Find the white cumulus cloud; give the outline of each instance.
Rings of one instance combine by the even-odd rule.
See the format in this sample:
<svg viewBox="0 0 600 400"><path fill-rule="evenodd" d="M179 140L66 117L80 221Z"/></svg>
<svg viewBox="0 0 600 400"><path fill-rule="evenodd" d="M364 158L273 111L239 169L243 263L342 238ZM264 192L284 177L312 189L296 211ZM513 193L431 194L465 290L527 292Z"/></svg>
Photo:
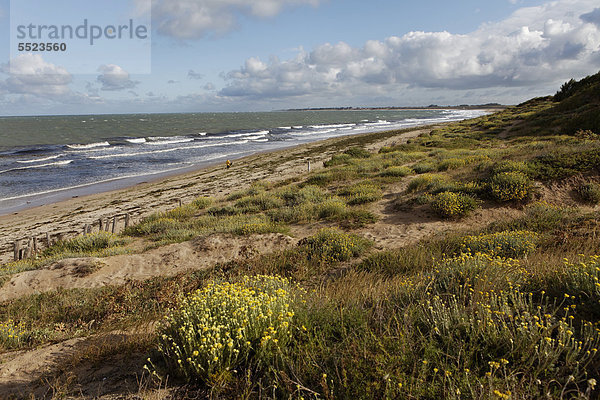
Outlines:
<svg viewBox="0 0 600 400"><path fill-rule="evenodd" d="M1 84L5 92L15 94L34 95L44 97L57 97L68 95L71 91L68 85L72 82L72 76L62 67L46 62L40 54L33 54L29 53L20 55L10 60L8 65L3 66L2 72L10 76Z"/></svg>
<svg viewBox="0 0 600 400"><path fill-rule="evenodd" d="M414 32L366 42L362 47L354 47L342 42L335 44L323 44L309 52L300 51L295 58L283 60L273 57L267 62L255 57L247 60L243 66L226 74L228 84L219 92L223 97L276 98L307 95L336 96L340 97L361 95L378 96L390 95L401 89L412 87L461 90L495 88L520 88L552 84L560 80L596 72L600 65L600 24L596 23L598 15L597 0L565 0L550 2L540 6L519 9L503 21L485 24L475 31L467 34L455 34L447 32Z"/></svg>
<svg viewBox="0 0 600 400"><path fill-rule="evenodd" d="M318 5L321 0L255 0L251 1L245 0L152 0L152 17L155 25L160 33L180 39L200 38L209 34L223 34L235 28L238 22L239 16L243 15L261 18L272 17L281 12L284 7L302 5ZM148 0L136 0L139 9L144 9Z"/></svg>
<svg viewBox="0 0 600 400"><path fill-rule="evenodd" d="M97 77L97 81L102 83L101 90L110 91L116 91L135 88L139 82L131 80L129 73L119 66L114 64L107 64L99 67L98 71L102 73Z"/></svg>

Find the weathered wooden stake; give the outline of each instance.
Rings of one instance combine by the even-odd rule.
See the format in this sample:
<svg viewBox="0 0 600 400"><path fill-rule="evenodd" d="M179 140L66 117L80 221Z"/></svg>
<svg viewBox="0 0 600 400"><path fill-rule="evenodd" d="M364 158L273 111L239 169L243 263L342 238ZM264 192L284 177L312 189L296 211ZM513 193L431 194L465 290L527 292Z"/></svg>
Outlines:
<svg viewBox="0 0 600 400"><path fill-rule="evenodd" d="M179 207L183 207L182 206L183 202L182 204L182 199L178 199L179 205Z"/></svg>
<svg viewBox="0 0 600 400"><path fill-rule="evenodd" d="M125 228L128 228L130 221L130 214L128 213L126 213L125 218Z"/></svg>
<svg viewBox="0 0 600 400"><path fill-rule="evenodd" d="M51 246L51 240L49 232L46 232L46 244L48 248Z"/></svg>
<svg viewBox="0 0 600 400"><path fill-rule="evenodd" d="M37 238L38 237L33 237L33 251L34 255L36 255L38 251Z"/></svg>
<svg viewBox="0 0 600 400"><path fill-rule="evenodd" d="M101 217L99 220L99 230L102 231L103 229L103 220Z"/></svg>
<svg viewBox="0 0 600 400"><path fill-rule="evenodd" d="M18 259L21 260L23 259L24 255L24 250L26 249L19 249L19 255Z"/></svg>
<svg viewBox="0 0 600 400"><path fill-rule="evenodd" d="M84 224L83 231L83 235L86 235L88 230L88 224Z"/></svg>
<svg viewBox="0 0 600 400"><path fill-rule="evenodd" d="M116 215L113 219L112 230L113 235L116 231L117 220L117 216Z"/></svg>
<svg viewBox="0 0 600 400"><path fill-rule="evenodd" d="M310 172L311 168L310 160L308 160L308 172Z"/></svg>
<svg viewBox="0 0 600 400"><path fill-rule="evenodd" d="M20 252L20 248L21 244L18 240L14 242L14 261L18 261L20 258L19 259Z"/></svg>

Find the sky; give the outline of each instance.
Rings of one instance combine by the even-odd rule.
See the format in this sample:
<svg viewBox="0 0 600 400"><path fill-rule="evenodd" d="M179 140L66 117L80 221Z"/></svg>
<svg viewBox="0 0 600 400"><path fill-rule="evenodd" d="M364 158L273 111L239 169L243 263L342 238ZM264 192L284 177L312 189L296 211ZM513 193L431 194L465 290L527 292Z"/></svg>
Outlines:
<svg viewBox="0 0 600 400"><path fill-rule="evenodd" d="M118 113L265 111L304 107L413 106L499 103L516 104L533 97L553 94L566 79L583 77L600 71L600 5L597 0L465 0L458 2L426 0L408 2L393 0L149 0L63 0L57 3L39 0L0 0L0 115L91 114ZM68 42L68 52L18 52L18 41L36 42L32 38L16 39L16 24L29 19L39 24L81 24L84 18L103 27L129 19L149 28L145 40L99 40L92 47L84 40Z"/></svg>

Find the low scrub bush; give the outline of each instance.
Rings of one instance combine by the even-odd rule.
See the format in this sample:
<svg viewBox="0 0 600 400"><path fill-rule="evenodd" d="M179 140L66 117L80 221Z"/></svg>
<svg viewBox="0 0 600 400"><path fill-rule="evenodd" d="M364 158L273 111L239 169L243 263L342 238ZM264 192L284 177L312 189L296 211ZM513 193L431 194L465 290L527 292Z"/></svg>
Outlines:
<svg viewBox="0 0 600 400"><path fill-rule="evenodd" d="M356 235L348 234L332 229L323 229L313 236L304 239L298 244L307 251L310 259L316 259L323 262L327 262L346 261L363 253L372 244L368 240Z"/></svg>
<svg viewBox="0 0 600 400"><path fill-rule="evenodd" d="M483 253L498 257L517 258L528 255L536 249L539 238L537 233L529 231L504 231L490 234L482 234L475 236L466 236L463 240L462 247L462 251L470 254Z"/></svg>
<svg viewBox="0 0 600 400"><path fill-rule="evenodd" d="M490 179L488 186L489 191L492 197L497 200L502 202L515 201L522 201L528 199L532 193L533 183L524 173L516 171L511 172L502 172L495 175Z"/></svg>
<svg viewBox="0 0 600 400"><path fill-rule="evenodd" d="M346 197L348 205L352 205L363 204L373 202L381 199L383 195L381 191L378 187L368 183L360 183L344 188L337 193L340 195Z"/></svg>
<svg viewBox="0 0 600 400"><path fill-rule="evenodd" d="M421 161L411 166L415 173L420 174L436 171L438 169L436 164L430 161Z"/></svg>
<svg viewBox="0 0 600 400"><path fill-rule="evenodd" d="M158 328L159 350L162 354L170 371L174 371L189 381L201 381L210 384L234 373L237 368L244 370L251 365L263 364L263 366L272 364L291 339L294 314L294 289L288 280L274 276L245 277L239 282L213 282L184 299L178 309L172 312Z"/></svg>
<svg viewBox="0 0 600 400"><path fill-rule="evenodd" d="M423 174L423 175L416 177L412 179L407 188L408 192L413 192L419 190L423 190L427 189L430 185L434 184L438 184L448 182L449 178L445 175L439 174Z"/></svg>
<svg viewBox="0 0 600 400"><path fill-rule="evenodd" d="M261 193L256 195L240 198L235 204L235 207L239 209L244 213L254 213L271 209L280 207L284 204L283 200L271 194L265 193Z"/></svg>
<svg viewBox="0 0 600 400"><path fill-rule="evenodd" d="M433 196L430 205L433 211L441 217L446 218L455 218L465 216L477 208L477 201L472 197L462 193L450 192L442 192Z"/></svg>
<svg viewBox="0 0 600 400"><path fill-rule="evenodd" d="M210 197L199 197L194 200L193 199L192 205L196 207L198 209L204 209L211 205L213 201Z"/></svg>
<svg viewBox="0 0 600 400"><path fill-rule="evenodd" d="M71 239L60 241L53 246L47 251L52 254L65 252L74 253L90 253L118 246L124 245L126 241L113 234L108 232L97 232L99 233L88 234Z"/></svg>
<svg viewBox="0 0 600 400"><path fill-rule="evenodd" d="M596 204L600 202L600 185L595 183L591 182L590 183L586 183L579 186L576 190L578 194L583 201L591 203Z"/></svg>
<svg viewBox="0 0 600 400"><path fill-rule="evenodd" d="M360 147L353 147L348 149L343 153L353 158L361 158L365 159L371 157L371 153L365 149Z"/></svg>
<svg viewBox="0 0 600 400"><path fill-rule="evenodd" d="M386 177L404 177L412 174L413 170L411 168L404 166L392 166L387 168L379 174L381 175L379 176Z"/></svg>

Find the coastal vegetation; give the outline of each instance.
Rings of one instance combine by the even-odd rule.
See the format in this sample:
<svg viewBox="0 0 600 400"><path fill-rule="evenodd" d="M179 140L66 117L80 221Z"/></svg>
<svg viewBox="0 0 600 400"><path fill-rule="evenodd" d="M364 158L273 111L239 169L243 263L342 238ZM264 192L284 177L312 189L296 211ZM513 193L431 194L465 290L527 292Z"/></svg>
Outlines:
<svg viewBox="0 0 600 400"><path fill-rule="evenodd" d="M338 149L321 169L278 182L259 181L246 188L218 198L202 197L172 210L150 214L120 235L88 235L56 244L35 260L6 264L0 273L8 279L20 271L43 268L65 257L101 257L149 249L218 234L232 237L276 233L297 236L294 246L216 263L212 267L102 287L53 290L0 303L0 347L4 352L116 331L133 332L130 341L75 355L65 369L45 378L66 397L76 392L76 367L88 361L100 366L125 351L133 361L139 395L157 394L161 388L178 398L458 398L597 398L600 375L600 244L598 240L600 189L600 74L565 84L554 97L537 98L476 119L435 126L408 140L388 140L394 133L371 134L337 141ZM416 240L380 245L380 224L401 224L414 215L441 228Z"/></svg>

